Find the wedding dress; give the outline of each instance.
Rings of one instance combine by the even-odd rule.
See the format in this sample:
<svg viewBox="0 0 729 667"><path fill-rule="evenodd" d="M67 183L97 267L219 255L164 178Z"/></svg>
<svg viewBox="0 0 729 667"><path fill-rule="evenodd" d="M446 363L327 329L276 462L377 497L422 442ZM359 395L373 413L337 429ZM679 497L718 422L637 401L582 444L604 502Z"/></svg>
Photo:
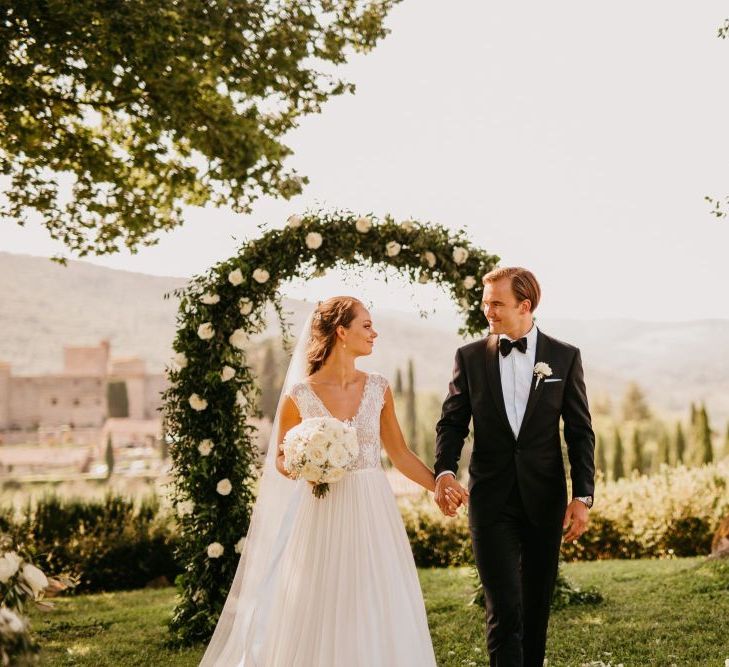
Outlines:
<svg viewBox="0 0 729 667"><path fill-rule="evenodd" d="M435 667L435 659L414 559L395 498L381 464L380 418L387 380L378 373L367 374L361 401L355 416L345 423L357 429L360 451L355 469L333 484L324 498L315 498L306 480L290 481L270 467L270 455L263 475L277 475L288 484L277 493L266 493L269 503L278 500L278 516L271 517L272 527L266 522L259 493L251 528L255 533L256 557L240 563L235 581L200 667ZM305 378L284 387L297 406L302 418L332 416ZM291 494L282 503L279 497L287 491Z"/></svg>

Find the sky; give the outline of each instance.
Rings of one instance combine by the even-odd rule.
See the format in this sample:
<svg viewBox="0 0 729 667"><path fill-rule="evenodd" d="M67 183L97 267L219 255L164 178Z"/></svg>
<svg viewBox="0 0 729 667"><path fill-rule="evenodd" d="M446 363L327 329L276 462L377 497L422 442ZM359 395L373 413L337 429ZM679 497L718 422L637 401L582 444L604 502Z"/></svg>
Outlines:
<svg viewBox="0 0 729 667"><path fill-rule="evenodd" d="M729 14L725 3L709 0L699 3L618 0L608 4L579 1L500 3L483 0L404 0L387 19L391 33L371 54L355 56L339 71L357 86L357 93L329 100L321 114L305 118L287 139L294 152L287 164L311 179L303 194L290 201L259 200L249 216L212 208L187 208L185 226L161 236L158 246L86 261L118 269L169 276L192 276L233 255L241 243L259 233L257 225L282 226L289 214L321 206L441 223L454 229L466 227L473 243L501 257L501 265L522 265L535 272L543 288L540 316L585 319L623 317L654 321L729 318L729 301L724 292L729 282L729 224L712 217L703 196L729 194L729 88L724 84L729 70L729 41L717 39L717 29ZM433 303L441 315L452 311L451 303L429 286L390 288L371 271L365 285L336 273L307 284L289 284L283 291L289 296L313 300L337 293L355 293L376 308L410 310ZM49 239L37 220L21 228L11 221L0 221L0 250L44 256L69 253Z"/></svg>

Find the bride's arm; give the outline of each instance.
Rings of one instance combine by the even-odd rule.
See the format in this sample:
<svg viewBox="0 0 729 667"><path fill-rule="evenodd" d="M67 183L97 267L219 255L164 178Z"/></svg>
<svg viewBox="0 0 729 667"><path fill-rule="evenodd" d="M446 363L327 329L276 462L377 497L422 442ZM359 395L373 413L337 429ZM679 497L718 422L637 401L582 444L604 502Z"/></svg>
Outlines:
<svg viewBox="0 0 729 667"><path fill-rule="evenodd" d="M286 396L281 407L279 423L279 430L277 442L278 452L276 460L276 469L283 475L289 478L293 479L288 471L284 468L284 455L281 449L281 445L287 432L302 421L297 407L291 396Z"/></svg>
<svg viewBox="0 0 729 667"><path fill-rule="evenodd" d="M408 478L430 491L434 491L435 487L434 474L408 447L405 441L397 419L392 392L388 386L385 391L380 424L382 443L393 465Z"/></svg>

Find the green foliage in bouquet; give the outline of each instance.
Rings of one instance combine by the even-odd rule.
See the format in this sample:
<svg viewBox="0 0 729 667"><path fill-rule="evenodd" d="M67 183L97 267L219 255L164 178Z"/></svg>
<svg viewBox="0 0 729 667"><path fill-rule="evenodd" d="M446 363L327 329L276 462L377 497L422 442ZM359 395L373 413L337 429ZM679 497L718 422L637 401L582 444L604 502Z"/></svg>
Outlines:
<svg viewBox="0 0 729 667"><path fill-rule="evenodd" d="M164 395L166 429L172 443L170 449L174 470L173 501L179 517L180 541L177 556L185 571L179 578L180 600L171 620L172 639L185 644L210 638L235 573L243 540L248 528L260 455L254 445L254 427L249 420L256 412L259 388L246 355L249 337L264 330L266 306L273 305L288 336L279 290L287 280L313 278L334 267L394 268L414 282L433 282L443 287L458 303L465 321L460 333L477 334L488 326L480 307L482 292L481 276L496 266L499 258L470 245L464 230L452 231L441 225L355 215L347 212L312 212L290 217L285 228L270 230L241 247L235 256L211 268L207 274L194 277L185 288L174 292L179 298L178 329L174 343L175 363L169 369L170 386Z"/></svg>

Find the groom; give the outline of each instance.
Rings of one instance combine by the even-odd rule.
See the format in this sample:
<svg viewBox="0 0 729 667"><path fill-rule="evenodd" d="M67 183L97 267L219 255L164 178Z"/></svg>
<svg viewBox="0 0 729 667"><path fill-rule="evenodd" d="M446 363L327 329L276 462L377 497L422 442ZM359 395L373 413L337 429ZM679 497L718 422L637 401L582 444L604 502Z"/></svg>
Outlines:
<svg viewBox="0 0 729 667"><path fill-rule="evenodd" d="M594 490L594 441L579 349L546 335L534 325L533 314L540 300L540 286L532 273L522 268L498 268L484 276L483 308L491 329L488 337L457 349L452 381L436 429L436 501L444 513L452 517L459 504L468 500L470 530L475 561L485 592L487 616L487 643L492 667L543 667L551 598L556 579L563 528L569 528L564 541L576 540L586 529ZM474 444L469 467L469 492L456 482L458 460L473 418ZM560 417L562 417L572 480L572 498L569 504L560 440Z"/></svg>

